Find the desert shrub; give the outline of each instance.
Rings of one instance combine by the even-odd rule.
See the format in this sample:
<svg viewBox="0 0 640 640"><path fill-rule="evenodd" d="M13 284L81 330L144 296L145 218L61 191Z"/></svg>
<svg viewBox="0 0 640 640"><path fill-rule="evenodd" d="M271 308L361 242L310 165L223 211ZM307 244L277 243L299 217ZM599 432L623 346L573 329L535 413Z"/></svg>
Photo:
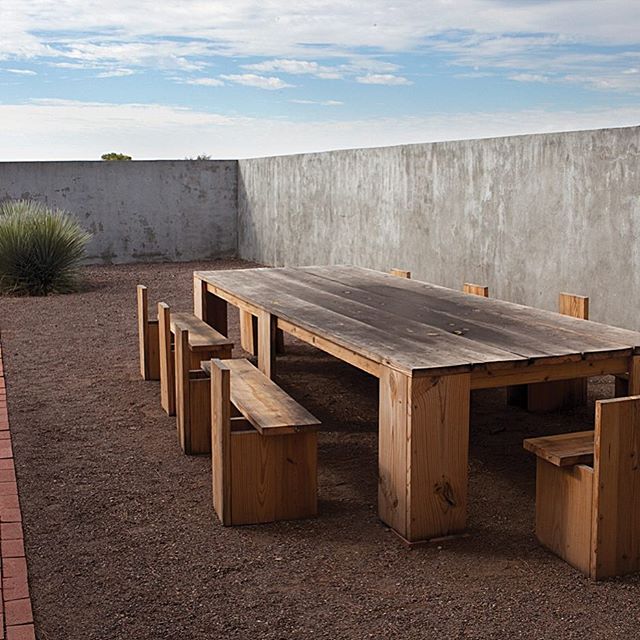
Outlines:
<svg viewBox="0 0 640 640"><path fill-rule="evenodd" d="M64 211L51 209L38 202L26 200L0 202L0 293L39 295L70 292L78 288L78 269L90 236Z"/></svg>
<svg viewBox="0 0 640 640"><path fill-rule="evenodd" d="M132 157L126 154L119 153L113 152L109 152L111 153L106 153L101 155L101 159L105 161L128 161L132 160Z"/></svg>

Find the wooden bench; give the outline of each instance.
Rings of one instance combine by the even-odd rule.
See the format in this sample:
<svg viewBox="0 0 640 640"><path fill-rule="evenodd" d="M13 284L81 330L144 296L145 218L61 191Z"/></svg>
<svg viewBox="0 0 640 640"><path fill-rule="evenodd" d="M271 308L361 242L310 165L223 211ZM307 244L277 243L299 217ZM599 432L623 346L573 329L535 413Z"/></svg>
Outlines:
<svg viewBox="0 0 640 640"><path fill-rule="evenodd" d="M317 429L320 422L249 362L243 359L225 360L214 359L201 365L210 374L213 493L214 508L223 525L254 524L315 516L317 512ZM234 410L239 416L233 417Z"/></svg>
<svg viewBox="0 0 640 640"><path fill-rule="evenodd" d="M159 373L161 397L161 405L168 415L174 415L176 411L176 361L175 346L176 326L181 326L187 331L188 342L183 355L188 361L187 370L200 369L200 361L216 357L221 358L232 358L233 342L200 319L190 313L179 312L172 313L168 304L161 301L158 305L159 364Z"/></svg>
<svg viewBox="0 0 640 640"><path fill-rule="evenodd" d="M149 319L148 308L148 291L146 286L142 285L137 285L137 314L138 330L140 371L141 375L144 380L160 380L160 374L159 345L158 338L159 324L157 319Z"/></svg>
<svg viewBox="0 0 640 640"><path fill-rule="evenodd" d="M639 571L640 565L640 396L596 401L595 431L590 431L524 440L524 448L537 455L536 498L536 534L540 542L570 564L595 580Z"/></svg>

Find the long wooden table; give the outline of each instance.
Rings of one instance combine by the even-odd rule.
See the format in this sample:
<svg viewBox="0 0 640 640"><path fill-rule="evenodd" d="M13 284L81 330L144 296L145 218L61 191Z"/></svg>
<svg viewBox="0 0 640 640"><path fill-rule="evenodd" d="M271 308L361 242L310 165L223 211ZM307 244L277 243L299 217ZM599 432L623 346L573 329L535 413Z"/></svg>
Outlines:
<svg viewBox="0 0 640 640"><path fill-rule="evenodd" d="M610 374L629 373L629 394L640 394L640 333L498 300L484 298L422 282L355 267L339 266L331 267L273 268L194 272L194 313L227 335L227 302L258 319L258 365L268 376L274 374L276 330L282 330L378 377L379 381L379 518L410 542L459 533L466 525L468 471L469 411L470 390Z"/></svg>

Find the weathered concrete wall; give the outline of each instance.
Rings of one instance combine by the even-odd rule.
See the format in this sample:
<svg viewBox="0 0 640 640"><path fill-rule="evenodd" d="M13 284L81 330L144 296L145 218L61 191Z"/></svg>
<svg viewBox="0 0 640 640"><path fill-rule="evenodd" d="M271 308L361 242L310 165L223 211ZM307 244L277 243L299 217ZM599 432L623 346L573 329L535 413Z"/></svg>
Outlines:
<svg viewBox="0 0 640 640"><path fill-rule="evenodd" d="M149 161L99 162L30 162L0 163L0 200L11 198L30 198L67 210L78 218L83 227L94 234L88 249L88 263L112 262L181 261L235 255L237 243L237 161Z"/></svg>
<svg viewBox="0 0 640 640"><path fill-rule="evenodd" d="M417 145L247 160L239 161L239 256L272 265L292 265L349 263L384 270L395 266L411 270L415 277L458 289L465 280L489 285L491 296L555 310L559 291L591 295L592 319L640 330L640 315L637 302L640 280L640 127Z"/></svg>

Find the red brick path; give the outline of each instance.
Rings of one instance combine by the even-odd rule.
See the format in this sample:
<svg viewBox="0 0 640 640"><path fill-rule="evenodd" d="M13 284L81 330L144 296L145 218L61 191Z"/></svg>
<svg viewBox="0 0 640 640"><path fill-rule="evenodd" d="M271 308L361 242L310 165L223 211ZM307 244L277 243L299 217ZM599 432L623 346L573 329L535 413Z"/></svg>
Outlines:
<svg viewBox="0 0 640 640"><path fill-rule="evenodd" d="M36 640L28 584L27 567L24 549L21 514L16 479L7 406L7 395L2 356L2 346L0 341L0 555L1 595L2 609L0 616L0 640Z"/></svg>

